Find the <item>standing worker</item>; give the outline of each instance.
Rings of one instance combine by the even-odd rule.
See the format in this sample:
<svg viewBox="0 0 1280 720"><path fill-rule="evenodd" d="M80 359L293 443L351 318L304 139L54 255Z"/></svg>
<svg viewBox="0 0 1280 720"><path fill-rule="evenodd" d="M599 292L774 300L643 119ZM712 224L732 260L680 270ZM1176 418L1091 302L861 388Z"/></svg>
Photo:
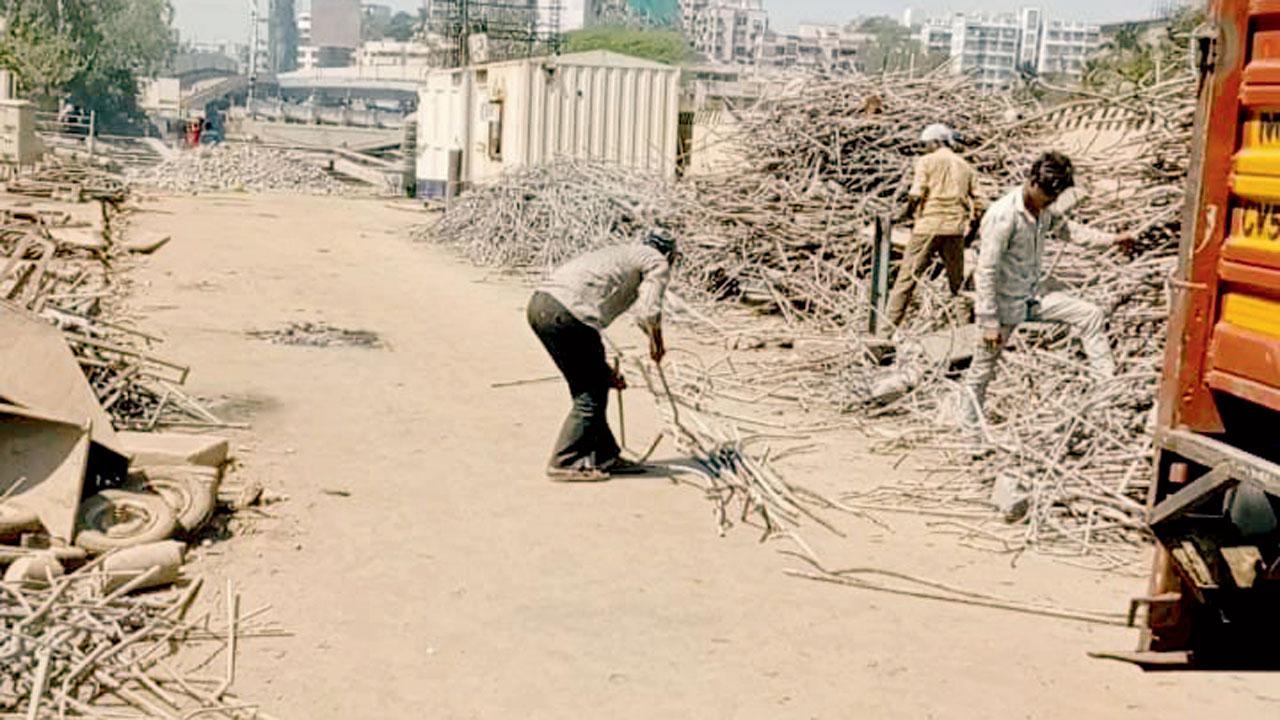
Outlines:
<svg viewBox="0 0 1280 720"><path fill-rule="evenodd" d="M555 271L531 300L528 310L528 321L568 383L574 405L560 432L548 469L550 479L565 482L587 482L607 480L611 475L642 473L644 467L623 457L606 419L609 389L626 389L625 379L607 363L601 332L634 305L637 323L649 338L651 359L660 364L666 353L660 316L672 268L678 256L675 240L663 232L649 231L641 242L607 248L584 254Z"/></svg>
<svg viewBox="0 0 1280 720"><path fill-rule="evenodd" d="M1114 235L1078 226L1074 227L1051 206L1075 183L1072 160L1059 153L1046 153L1036 161L1025 184L1004 196L988 210L981 224L980 255L975 275L977 320L982 334L971 367L965 379L964 422L971 428L976 428L983 412L987 387L994 377L1003 349L1017 326L1030 320L1067 324L1081 339L1092 372L1098 380L1114 377L1116 366L1105 330L1106 317L1098 306L1062 292L1052 292L1041 297L1042 261L1046 239L1055 233L1062 242L1071 243L1074 235L1088 244L1131 246L1132 238L1127 235Z"/></svg>
<svg viewBox="0 0 1280 720"><path fill-rule="evenodd" d="M945 264L951 295L957 299L964 283L964 245L977 212L976 187L976 172L970 164L954 152L955 133L946 125L934 124L924 129L921 139L928 153L917 160L907 208L898 220L904 223L914 218L913 233L889 298L885 320L880 329L884 336L892 334L906 318L908 306L920 280L939 253Z"/></svg>

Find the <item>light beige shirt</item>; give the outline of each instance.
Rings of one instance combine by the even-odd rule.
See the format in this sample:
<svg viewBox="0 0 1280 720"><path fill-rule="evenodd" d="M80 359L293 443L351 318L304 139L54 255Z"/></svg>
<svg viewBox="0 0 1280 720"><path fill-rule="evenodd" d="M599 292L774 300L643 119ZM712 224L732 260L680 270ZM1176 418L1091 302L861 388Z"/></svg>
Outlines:
<svg viewBox="0 0 1280 720"><path fill-rule="evenodd" d="M976 193L976 173L970 164L950 149L944 147L917 160L910 195L924 200L915 222L914 231L915 235L966 235L974 213Z"/></svg>
<svg viewBox="0 0 1280 720"><path fill-rule="evenodd" d="M660 324L664 295L670 279L670 263L660 251L646 245L636 243L600 249L580 256L553 272L540 289L559 301L578 320L601 331L634 305L637 322L646 331Z"/></svg>

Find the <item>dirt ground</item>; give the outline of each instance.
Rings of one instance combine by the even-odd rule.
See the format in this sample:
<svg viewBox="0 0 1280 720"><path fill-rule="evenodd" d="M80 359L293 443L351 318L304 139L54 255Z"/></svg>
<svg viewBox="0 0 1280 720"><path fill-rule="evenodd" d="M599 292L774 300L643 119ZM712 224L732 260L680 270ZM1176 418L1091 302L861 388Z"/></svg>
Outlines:
<svg viewBox="0 0 1280 720"><path fill-rule="evenodd" d="M1258 674L1145 674L1126 665L1087 658L1088 651L1133 649L1137 632L872 593L788 578L783 571L797 564L744 528L719 538L709 503L695 490L652 477L592 486L561 486L546 481L540 471L569 400L556 382L495 389L492 384L551 375L555 370L524 323L526 289L406 239L415 215L381 201L229 195L156 201L135 222L140 228L174 233L175 241L138 271L135 304L150 329L168 338L165 355L194 366L191 388L203 397L220 399L222 415L254 425L236 437L243 474L288 497L239 535L208 549L198 569L235 582L247 609L269 604L292 638L251 641L242 653L238 690L282 718L1179 718L1280 716L1280 677ZM840 521L846 540L812 529L805 534L832 565L889 568L1008 597L1120 612L1146 585L1139 578L1089 573L1042 559L1010 560L963 548L920 518L884 516L890 530L851 517ZM892 482L899 472L866 453L858 437L837 434L824 451L783 465L790 479L822 490ZM384 349L282 347L246 335L296 321L317 321L380 334ZM632 438L654 437L657 418L642 391L631 391L627 410ZM615 337L635 345L634 330L623 328Z"/></svg>

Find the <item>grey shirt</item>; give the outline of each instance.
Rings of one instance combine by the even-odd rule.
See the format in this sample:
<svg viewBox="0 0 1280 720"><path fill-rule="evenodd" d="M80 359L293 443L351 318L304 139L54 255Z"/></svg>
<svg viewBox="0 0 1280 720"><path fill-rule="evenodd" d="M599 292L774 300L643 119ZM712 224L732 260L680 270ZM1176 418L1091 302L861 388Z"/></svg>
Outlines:
<svg viewBox="0 0 1280 720"><path fill-rule="evenodd" d="M1023 187L1019 187L1004 196L988 210L982 221L979 260L975 271L976 301L975 311L979 325L986 327L1017 325L1027 321L1030 301L1039 297L1046 238L1056 234L1063 242L1072 242L1075 235L1092 246L1114 242L1115 236L1068 222L1061 212L1051 207L1046 209L1036 218L1025 208Z"/></svg>
<svg viewBox="0 0 1280 720"><path fill-rule="evenodd" d="M540 289L559 301L578 320L601 331L634 305L638 324L647 331L660 325L663 300L670 277L670 265L666 257L656 249L643 244L627 244L593 251L580 256L553 272Z"/></svg>

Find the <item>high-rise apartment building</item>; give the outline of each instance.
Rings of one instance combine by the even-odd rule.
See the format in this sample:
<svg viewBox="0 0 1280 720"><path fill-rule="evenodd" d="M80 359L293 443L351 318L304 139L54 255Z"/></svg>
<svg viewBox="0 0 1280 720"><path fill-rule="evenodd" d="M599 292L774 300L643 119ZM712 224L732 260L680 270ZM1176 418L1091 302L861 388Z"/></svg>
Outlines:
<svg viewBox="0 0 1280 720"><path fill-rule="evenodd" d="M922 24L917 38L924 50L931 54L948 56L951 72L971 75L981 87L991 90L1007 88L1023 72L1032 73L1061 82L1074 83L1082 79L1087 60L1102 46L1101 29L1098 25L1050 19L1042 8L1028 6L1016 14L994 15L973 15L957 14L946 20L932 19Z"/></svg>
<svg viewBox="0 0 1280 720"><path fill-rule="evenodd" d="M683 28L695 51L713 62L732 64L755 64L763 56L768 24L768 17L761 0L681 0L681 13Z"/></svg>

